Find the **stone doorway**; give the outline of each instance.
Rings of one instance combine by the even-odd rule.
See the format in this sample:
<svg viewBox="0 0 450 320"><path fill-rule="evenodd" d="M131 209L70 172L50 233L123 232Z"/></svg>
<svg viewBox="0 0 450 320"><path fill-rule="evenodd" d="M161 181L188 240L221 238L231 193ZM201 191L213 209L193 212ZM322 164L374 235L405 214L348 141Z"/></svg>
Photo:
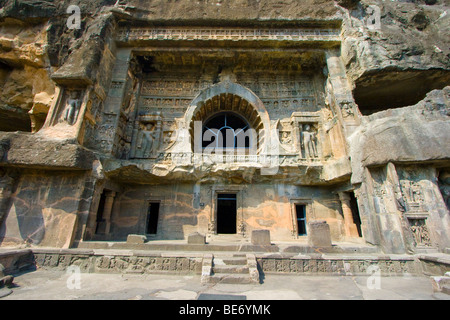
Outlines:
<svg viewBox="0 0 450 320"><path fill-rule="evenodd" d="M217 234L237 234L237 194L232 194L229 193L225 194L217 194Z"/></svg>
<svg viewBox="0 0 450 320"><path fill-rule="evenodd" d="M150 202L149 205L147 217L146 232L146 234L151 235L155 235L157 234L159 215L160 207L160 203L158 202Z"/></svg>

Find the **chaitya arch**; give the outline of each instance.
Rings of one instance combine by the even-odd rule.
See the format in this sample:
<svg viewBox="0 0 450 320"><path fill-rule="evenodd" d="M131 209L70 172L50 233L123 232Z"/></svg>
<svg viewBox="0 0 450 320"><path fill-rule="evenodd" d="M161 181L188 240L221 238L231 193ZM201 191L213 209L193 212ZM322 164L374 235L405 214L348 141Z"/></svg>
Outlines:
<svg viewBox="0 0 450 320"><path fill-rule="evenodd" d="M258 134L257 143L258 146L257 151L259 153L266 148L266 137L270 132L270 121L268 113L261 100L249 89L236 83L228 81L224 81L208 88L202 91L191 103L186 113L185 122L189 127L192 149L194 145L194 124L197 122L204 122L217 114L224 113L233 114L244 119L252 130Z"/></svg>

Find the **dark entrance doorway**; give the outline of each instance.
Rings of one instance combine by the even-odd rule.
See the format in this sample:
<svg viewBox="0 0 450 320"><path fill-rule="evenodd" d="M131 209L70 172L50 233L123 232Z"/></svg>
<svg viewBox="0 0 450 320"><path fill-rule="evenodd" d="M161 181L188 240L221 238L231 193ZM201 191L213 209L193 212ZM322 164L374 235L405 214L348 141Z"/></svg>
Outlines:
<svg viewBox="0 0 450 320"><path fill-rule="evenodd" d="M237 194L218 194L217 203L217 234L237 234Z"/></svg>
<svg viewBox="0 0 450 320"><path fill-rule="evenodd" d="M158 202L153 202L149 204L149 206L147 218L147 223L146 232L147 234L156 235L157 233L158 220L159 216L160 203Z"/></svg>
<svg viewBox="0 0 450 320"><path fill-rule="evenodd" d="M350 204L354 222L357 228L358 233L359 237L362 237L361 222L360 214L359 212L357 200L353 191L349 193L350 197Z"/></svg>

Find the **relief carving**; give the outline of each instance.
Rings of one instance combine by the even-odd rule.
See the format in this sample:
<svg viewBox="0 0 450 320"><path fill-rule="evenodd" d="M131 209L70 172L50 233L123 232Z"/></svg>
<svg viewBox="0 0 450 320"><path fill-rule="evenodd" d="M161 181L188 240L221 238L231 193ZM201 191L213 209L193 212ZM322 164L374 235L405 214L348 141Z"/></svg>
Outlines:
<svg viewBox="0 0 450 320"><path fill-rule="evenodd" d="M305 124L307 125L303 125L303 129L301 134L302 136L302 140L301 145L303 153L306 159L312 159L317 158L319 157L317 149L318 144L317 133L316 129L311 125L309 124Z"/></svg>
<svg viewBox="0 0 450 320"><path fill-rule="evenodd" d="M135 122L135 127L133 131L133 139L130 148L130 158L141 159L153 159L157 157L157 154L160 148L160 142L162 134L162 119L159 113L153 115L144 115L140 116L138 121Z"/></svg>
<svg viewBox="0 0 450 320"><path fill-rule="evenodd" d="M346 102L341 102L341 105L342 115L344 119L349 118L353 118L355 115L353 107L353 104L350 102L344 101Z"/></svg>
<svg viewBox="0 0 450 320"><path fill-rule="evenodd" d="M283 145L288 145L292 144L292 136L291 132L285 131L281 132L280 133L280 140Z"/></svg>
<svg viewBox="0 0 450 320"><path fill-rule="evenodd" d="M81 91L75 90L68 92L67 97L63 111L60 119L59 122L65 122L69 124L70 125L74 125L77 121L81 106L82 101L81 96Z"/></svg>
<svg viewBox="0 0 450 320"><path fill-rule="evenodd" d="M426 224L426 219L408 219L410 224L411 231L412 233L417 246L422 246L429 247L432 245L428 228Z"/></svg>
<svg viewBox="0 0 450 320"><path fill-rule="evenodd" d="M401 180L400 182L402 193L406 203L407 211L421 211L424 201L424 197L423 193L422 188L418 182L406 180Z"/></svg>

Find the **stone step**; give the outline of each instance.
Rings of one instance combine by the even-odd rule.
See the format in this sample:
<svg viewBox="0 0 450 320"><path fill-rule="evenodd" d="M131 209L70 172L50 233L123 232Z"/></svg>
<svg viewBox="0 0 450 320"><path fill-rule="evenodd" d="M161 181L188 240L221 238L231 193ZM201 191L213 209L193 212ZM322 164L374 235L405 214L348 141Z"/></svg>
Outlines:
<svg viewBox="0 0 450 320"><path fill-rule="evenodd" d="M254 254L238 254L223 256L225 255L214 256L210 254L204 256L202 268L202 283L211 283L218 284L216 283L237 284L253 284L259 282L259 273L257 269L256 258Z"/></svg>
<svg viewBox="0 0 450 320"><path fill-rule="evenodd" d="M450 295L450 285L444 285L442 288L442 293L444 293L448 295Z"/></svg>
<svg viewBox="0 0 450 320"><path fill-rule="evenodd" d="M441 292L450 295L450 272L446 272L444 276L432 276L431 279L432 284L434 292Z"/></svg>
<svg viewBox="0 0 450 320"><path fill-rule="evenodd" d="M218 258L214 258L215 265L223 264L228 265L246 265L247 263L247 258L245 257L216 257Z"/></svg>
<svg viewBox="0 0 450 320"><path fill-rule="evenodd" d="M247 265L214 265L212 269L214 274L228 273L231 274L249 274L249 269Z"/></svg>
<svg viewBox="0 0 450 320"><path fill-rule="evenodd" d="M249 274L235 274L224 273L220 274L215 274L210 277L208 282L216 284L220 283L229 284L249 284L254 283L250 277Z"/></svg>

